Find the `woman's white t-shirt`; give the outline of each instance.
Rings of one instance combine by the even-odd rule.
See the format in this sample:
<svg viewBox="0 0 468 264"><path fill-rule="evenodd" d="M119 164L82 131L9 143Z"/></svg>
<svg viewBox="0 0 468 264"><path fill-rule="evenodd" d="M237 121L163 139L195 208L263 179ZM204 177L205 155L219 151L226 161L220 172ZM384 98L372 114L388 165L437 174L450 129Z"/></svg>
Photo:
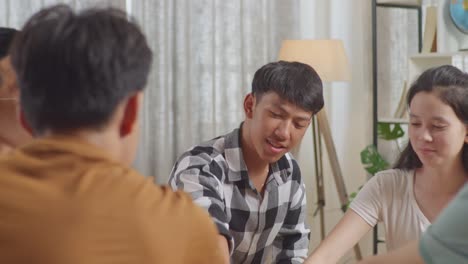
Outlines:
<svg viewBox="0 0 468 264"><path fill-rule="evenodd" d="M374 226L379 222L383 222L386 235L385 239L387 248L389 251L400 247L410 241L418 239L431 223L424 215L420 209L414 197L414 170L408 171L396 169L392 169L380 172L370 179L359 192L357 196L350 205L351 209L366 221L369 225Z"/></svg>

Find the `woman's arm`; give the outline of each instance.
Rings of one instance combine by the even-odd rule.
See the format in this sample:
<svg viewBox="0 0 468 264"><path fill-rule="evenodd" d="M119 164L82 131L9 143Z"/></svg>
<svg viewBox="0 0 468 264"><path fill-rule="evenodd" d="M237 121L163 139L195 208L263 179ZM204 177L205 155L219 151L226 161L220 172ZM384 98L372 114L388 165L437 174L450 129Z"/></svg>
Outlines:
<svg viewBox="0 0 468 264"><path fill-rule="evenodd" d="M320 244L308 258L305 263L310 264L335 263L350 249L372 228L369 224L351 209L349 209L344 216L325 239Z"/></svg>
<svg viewBox="0 0 468 264"><path fill-rule="evenodd" d="M391 264L395 263L402 264L424 264L423 260L419 254L418 247L418 241L413 241L404 246L403 247L389 253L382 255L373 256L365 259L361 262L358 263L362 264Z"/></svg>

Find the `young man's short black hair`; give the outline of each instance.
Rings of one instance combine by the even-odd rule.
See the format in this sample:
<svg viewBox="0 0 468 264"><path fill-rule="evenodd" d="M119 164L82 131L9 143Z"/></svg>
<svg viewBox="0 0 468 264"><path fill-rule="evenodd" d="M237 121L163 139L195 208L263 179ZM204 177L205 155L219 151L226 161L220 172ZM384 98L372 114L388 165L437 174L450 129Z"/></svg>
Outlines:
<svg viewBox="0 0 468 264"><path fill-rule="evenodd" d="M309 65L297 62L278 61L266 64L258 70L255 73L252 84L252 92L259 100L263 94L270 92L275 92L281 97L305 110L316 114L324 105L322 81L316 71Z"/></svg>
<svg viewBox="0 0 468 264"><path fill-rule="evenodd" d="M91 9L76 13L67 5L58 5L41 10L31 17L16 38L11 51L11 60L18 77L21 99L21 105L27 121L36 134L48 129L64 131L80 128L88 128L99 129L107 124L119 103L145 87L152 59L152 53L143 34L135 23L129 22L125 13L115 9Z"/></svg>

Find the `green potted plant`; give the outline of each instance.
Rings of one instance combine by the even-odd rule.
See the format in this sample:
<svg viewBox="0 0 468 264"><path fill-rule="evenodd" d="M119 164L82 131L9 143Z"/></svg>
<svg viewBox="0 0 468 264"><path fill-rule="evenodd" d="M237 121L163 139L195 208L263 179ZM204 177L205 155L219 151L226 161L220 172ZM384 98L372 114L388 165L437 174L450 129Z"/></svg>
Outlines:
<svg viewBox="0 0 468 264"><path fill-rule="evenodd" d="M360 152L361 163L362 163L366 171L373 177L377 172L385 170L390 168L390 163L386 160L383 157L378 151L375 145L371 144L371 145L366 146L366 148ZM405 135L405 133L401 126L401 123L397 122L379 122L377 126L377 130L378 138L389 141L394 141L400 150L397 140ZM348 206L357 195L362 186L360 186L357 191L350 194Z"/></svg>

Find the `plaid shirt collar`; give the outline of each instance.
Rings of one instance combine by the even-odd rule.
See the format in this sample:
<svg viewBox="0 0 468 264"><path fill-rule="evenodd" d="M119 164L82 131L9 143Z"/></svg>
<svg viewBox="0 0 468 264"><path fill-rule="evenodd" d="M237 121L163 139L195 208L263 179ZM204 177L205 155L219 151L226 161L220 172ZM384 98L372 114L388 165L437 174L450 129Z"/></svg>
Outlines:
<svg viewBox="0 0 468 264"><path fill-rule="evenodd" d="M225 140L224 144L225 150L225 159L229 166L229 171L227 175L228 182L244 181L249 182L248 171L243 156L241 144L241 134L243 123L241 123L239 128L234 129L231 133L225 135ZM284 184L288 179L290 177L290 173L286 173L291 171L289 163L285 155L291 155L287 153L276 162L270 164L269 171L269 178L267 181L268 185L273 178L278 185Z"/></svg>

